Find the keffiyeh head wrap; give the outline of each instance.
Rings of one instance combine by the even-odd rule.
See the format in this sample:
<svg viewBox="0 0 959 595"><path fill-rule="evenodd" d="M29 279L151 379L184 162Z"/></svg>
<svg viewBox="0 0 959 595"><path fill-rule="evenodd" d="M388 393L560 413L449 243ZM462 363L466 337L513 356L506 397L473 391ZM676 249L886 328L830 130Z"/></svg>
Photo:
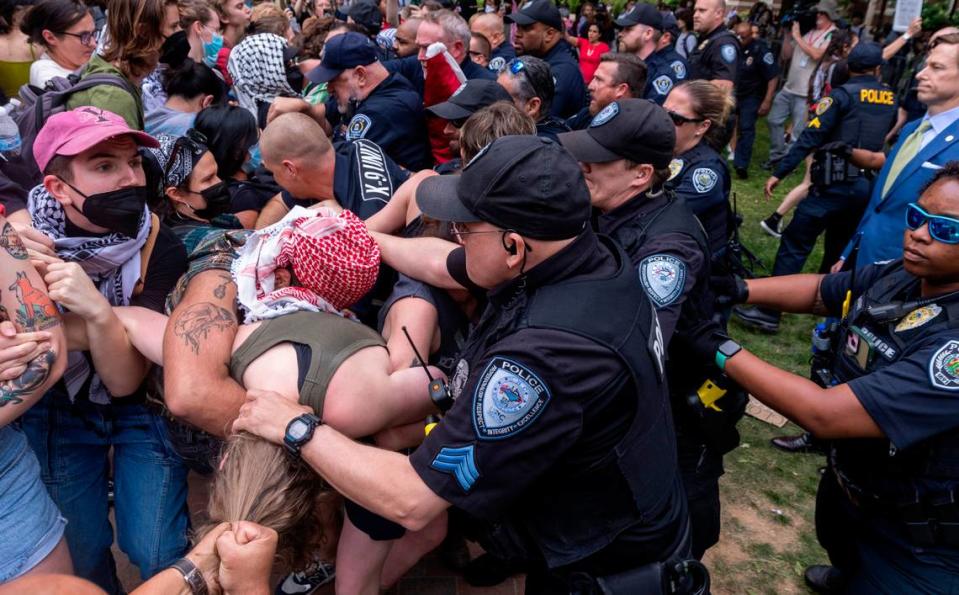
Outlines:
<svg viewBox="0 0 959 595"><path fill-rule="evenodd" d="M338 314L364 296L375 284L380 262L379 248L362 222L349 210L337 215L329 209L308 210L301 207L296 207L278 223L253 233L238 252L232 271L237 284L239 302L246 312L247 323L301 310L334 312ZM283 267L291 267L300 287L275 288L275 270Z"/></svg>
<svg viewBox="0 0 959 595"><path fill-rule="evenodd" d="M66 232L66 216L62 206L41 184L30 192L27 206L34 228L52 238L57 256L65 261L78 263L110 303L115 306L128 306L141 272L140 251L149 236L152 221L149 210L145 207L135 239L116 233L93 237L67 237ZM64 378L71 399L75 397L93 370L81 352L70 352ZM102 404L110 403L110 395L95 373L90 386L90 400Z"/></svg>
<svg viewBox="0 0 959 595"><path fill-rule="evenodd" d="M279 96L298 96L290 86L286 74L284 50L287 46L286 39L271 33L262 33L246 37L231 50L227 68L234 82L234 87L241 106L249 110L257 116L257 101L269 103Z"/></svg>
<svg viewBox="0 0 959 595"><path fill-rule="evenodd" d="M160 144L160 148L150 148L146 149L157 161L163 176L161 181L163 189L171 187L179 188L188 179L197 163L209 150L206 146L188 138L183 140L179 137L166 134L161 134L155 137ZM181 148L176 149L178 140Z"/></svg>

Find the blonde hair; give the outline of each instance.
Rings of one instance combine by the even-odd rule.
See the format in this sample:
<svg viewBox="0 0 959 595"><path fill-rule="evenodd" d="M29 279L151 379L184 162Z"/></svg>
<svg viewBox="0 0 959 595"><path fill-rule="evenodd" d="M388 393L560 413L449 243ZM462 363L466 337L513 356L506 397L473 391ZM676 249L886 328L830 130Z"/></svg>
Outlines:
<svg viewBox="0 0 959 595"><path fill-rule="evenodd" d="M735 101L730 93L705 80L686 81L675 88L684 91L689 98L696 115L710 122L710 126L704 136L704 140L714 149L721 152L726 139L726 123L729 116L735 108Z"/></svg>
<svg viewBox="0 0 959 595"><path fill-rule="evenodd" d="M487 145L498 138L510 135L536 135L536 125L532 118L509 101L504 100L496 102L477 111L466 120L460 131L460 146L464 161L468 162Z"/></svg>
<svg viewBox="0 0 959 595"><path fill-rule="evenodd" d="M227 441L212 485L208 507L209 522L197 531L197 541L222 522L250 521L274 529L278 534L277 560L288 568L301 568L308 564L314 551L324 544L326 537L321 516L324 483L320 476L304 463L289 456L284 448L245 432L230 437Z"/></svg>

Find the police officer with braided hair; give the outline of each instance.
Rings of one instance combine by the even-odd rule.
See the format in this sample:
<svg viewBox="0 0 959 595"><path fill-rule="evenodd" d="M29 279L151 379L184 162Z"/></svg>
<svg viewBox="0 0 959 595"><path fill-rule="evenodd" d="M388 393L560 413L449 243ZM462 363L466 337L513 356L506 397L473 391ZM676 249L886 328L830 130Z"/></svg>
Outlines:
<svg viewBox="0 0 959 595"><path fill-rule="evenodd" d="M918 199L907 207L902 259L834 274L811 274L750 280L740 285L739 298L780 310L831 316L841 320L830 336L827 388L780 369L739 348L713 325L705 324L673 338L690 345L703 361L714 361L758 399L820 438L831 440L828 467L820 482L816 513L817 534L835 567L815 566L807 569L806 580L820 593L937 593L955 591L959 582L959 342L959 162L950 162L935 176Z"/></svg>
<svg viewBox="0 0 959 595"><path fill-rule="evenodd" d="M710 252L705 230L684 200L662 186L668 176L676 136L674 124L664 109L645 99L620 99L600 111L587 129L559 135L560 141L581 164L591 195L592 205L600 212L596 230L617 240L628 253L647 294L656 309L667 345L676 327L684 328L698 321L711 319L715 314L714 300L709 288ZM688 355L670 345L667 371L678 444L679 461L688 500L692 530L692 554L698 558L718 540L720 527L719 477L723 474L722 455L737 445L739 438L735 425L744 412L745 395L727 384L714 366L703 368L703 373L692 373L690 367L679 362L688 361ZM713 406L707 407L697 391L708 381L726 394L703 392L702 396Z"/></svg>
<svg viewBox="0 0 959 595"><path fill-rule="evenodd" d="M448 412L410 457L353 442L272 392L251 394L234 427L288 447L352 501L413 531L439 521L451 505L467 516L485 550L505 559L519 559L527 564L526 593L579 592L578 580L586 580L595 590L601 580L614 593L664 593L667 578L699 564L682 562L688 553L688 517L676 460L673 429L665 382L663 337L657 317L626 254L617 244L589 229L590 196L578 164L557 143L530 135L499 137L473 158L460 175L428 177L417 189L417 202L425 215L449 222L461 246L436 238L377 237L386 263L435 286L486 289L488 304L466 342L450 382L451 395L435 399ZM305 423L309 422L310 432L290 432Z"/></svg>
<svg viewBox="0 0 959 595"><path fill-rule="evenodd" d="M782 236L772 272L774 276L795 274L801 271L820 234L826 232L824 254L820 272L826 272L838 259L855 230L867 204L874 170L880 169L886 159L882 152L886 135L894 124L897 111L895 92L877 78L882 61L882 48L876 43L864 42L856 45L847 58L850 80L817 103L815 115L766 183L765 192L768 198L781 181L811 153L815 151L811 172L812 186L807 197L800 204ZM768 332L778 332L779 313L769 308L736 308L734 313L743 324Z"/></svg>

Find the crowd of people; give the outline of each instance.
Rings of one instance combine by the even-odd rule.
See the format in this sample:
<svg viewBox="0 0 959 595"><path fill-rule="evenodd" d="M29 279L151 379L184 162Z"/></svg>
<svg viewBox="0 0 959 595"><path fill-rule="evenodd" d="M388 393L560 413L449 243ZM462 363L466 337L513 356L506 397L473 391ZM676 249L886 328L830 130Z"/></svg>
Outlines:
<svg viewBox="0 0 959 595"><path fill-rule="evenodd" d="M951 592L959 587L959 410L959 333L959 28L927 31L918 17L902 34L873 30L829 0L776 15L763 1L739 15L721 0L697 0L674 11L632 0L621 9L586 1L575 12L550 0L468 2L371 0L0 0L0 526L10 538L0 547L0 592L121 593L113 541L143 577L134 593L307 593L333 581L339 593L379 593L433 552L474 586L491 586L522 572L527 593L709 593L709 570L700 560L721 536L719 479L750 395L800 425L805 435L773 439L786 452L820 450L828 455L817 497L817 535L832 564L806 568L806 583L823 593ZM803 164L805 173L768 218L748 222L781 239L771 277L756 278L729 198L734 184L765 168L767 199ZM748 352L727 333L728 321L775 334L783 311L825 316L814 332L810 378L793 374ZM757 120L769 124L769 155L753 165ZM826 246L818 274L801 274L820 234ZM187 509L190 489L210 492L205 511ZM485 553L471 560L466 541L478 542Z"/></svg>

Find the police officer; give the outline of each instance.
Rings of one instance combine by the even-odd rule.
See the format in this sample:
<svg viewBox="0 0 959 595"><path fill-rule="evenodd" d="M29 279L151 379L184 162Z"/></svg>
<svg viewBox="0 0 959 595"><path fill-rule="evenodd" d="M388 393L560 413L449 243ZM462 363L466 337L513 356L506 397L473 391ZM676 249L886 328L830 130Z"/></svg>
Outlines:
<svg viewBox="0 0 959 595"><path fill-rule="evenodd" d="M477 14L470 22L471 32L483 34L489 41L491 45L491 53L488 68L496 74L511 60L517 56L509 39L505 34L503 18L496 12Z"/></svg>
<svg viewBox="0 0 959 595"><path fill-rule="evenodd" d="M308 207L316 203L332 199L362 219L367 219L385 206L397 188L409 177L409 173L395 164L376 144L366 139L335 142L332 147L316 122L302 114L285 114L273 120L261 134L260 145L265 165L273 174L283 191L264 207L258 220L261 227L279 221L294 205Z"/></svg>
<svg viewBox="0 0 959 595"><path fill-rule="evenodd" d="M550 0L528 0L519 10L507 16L506 20L517 25L515 33L515 47L517 54L537 57L547 62L550 66L555 84L556 93L548 114L560 118L569 118L587 104L587 93L574 48L565 39L563 21L558 9Z"/></svg>
<svg viewBox="0 0 959 595"><path fill-rule="evenodd" d="M670 47L657 48L663 33L663 18L661 13L650 4L639 3L616 20L616 25L622 27L619 37L621 51L632 53L645 61L648 68L646 86L643 96L661 105L674 85L686 79L687 73L686 62Z"/></svg>
<svg viewBox="0 0 959 595"><path fill-rule="evenodd" d="M451 151L455 157L451 160L434 168L440 174L452 173L462 167L459 142L460 130L467 119L474 113L484 107L500 101L512 102L512 98L505 88L495 81L480 79L473 79L466 82L446 101L427 108L428 112L447 121L443 133L449 142Z"/></svg>
<svg viewBox="0 0 959 595"><path fill-rule="evenodd" d="M526 113L536 121L537 135L552 140L557 140L557 135L570 130L563 119L552 115L551 106L556 98L555 80L548 62L531 56L521 56L508 63L498 76L497 82L505 88L512 98L515 105Z"/></svg>
<svg viewBox="0 0 959 595"><path fill-rule="evenodd" d="M499 137L458 176L434 176L417 188L418 205L430 217L451 221L462 247L446 247L422 261L421 246L437 246L437 238L399 240L405 249L387 260L417 259L420 277L435 261L447 262L446 277L465 287L490 287L488 306L468 339L451 381L452 407L410 457L369 447L350 440L272 393L253 393L234 426L289 447L351 500L410 529L420 529L452 505L471 518L485 550L530 564L525 586L528 593L570 592L573 570L596 576L618 573L681 558L687 553L687 517L676 461L663 369L663 338L655 315L626 256L613 242L595 235L589 227L589 194L577 163L557 144L530 135ZM622 593L662 593L662 577L622 587Z"/></svg>
<svg viewBox="0 0 959 595"><path fill-rule="evenodd" d="M587 128L595 116L614 100L642 97L647 84L647 64L634 54L622 52L609 52L601 56L601 60L588 86L589 94L589 104L573 116L566 120L566 125L574 131Z"/></svg>
<svg viewBox="0 0 959 595"><path fill-rule="evenodd" d="M821 271L826 272L831 264L836 262L855 230L870 195L871 175L866 169L878 169L885 159L881 154L886 135L894 123L897 110L894 91L878 80L878 69L882 62L882 48L874 42L858 43L847 58L851 79L817 104L814 117L764 186L766 195L770 197L781 179L788 175L810 152L816 150L812 170L812 186L807 197L799 205L789 225L783 233L773 269L773 276L794 274L800 272L820 233L827 232ZM765 308L737 308L734 313L744 324L769 332L778 331L779 313Z"/></svg>
<svg viewBox="0 0 959 595"><path fill-rule="evenodd" d="M709 249L704 229L684 201L662 187L675 143L675 127L666 112L645 99L626 99L612 103L598 114L588 129L559 135L561 143L581 162L593 205L601 213L597 221L597 230L616 239L629 255L646 292L657 312L669 350L668 380L678 442L679 461L686 490L692 526L692 554L698 558L718 540L720 526L719 477L723 474L722 455L739 443L735 426L744 409L746 396L735 391L719 396L717 407L706 409L701 400L689 400L710 376L720 379L719 371L711 368L703 373L693 373L688 366L672 364L689 360L686 355L669 343L674 329L712 318L716 311L708 285L710 265Z"/></svg>
<svg viewBox="0 0 959 595"><path fill-rule="evenodd" d="M308 73L307 77L314 83L328 83L332 97L326 103L313 106L299 99L277 98L271 108L271 119L281 112L298 111L307 113L332 132L334 140L354 140L365 138L375 143L401 166L413 170L429 168L432 162L423 115L421 96L402 75L389 73L378 60L375 44L361 34L348 32L333 37L325 44L322 63Z"/></svg>
<svg viewBox="0 0 959 595"><path fill-rule="evenodd" d="M676 133L675 157L669 164L670 176L665 186L683 199L701 221L706 231L711 254L720 254L726 244L732 230L730 224L731 211L728 201L731 184L727 163L713 147L721 146L726 118L732 107L730 95L710 83L703 81L687 81L673 89L663 105L674 124Z"/></svg>
<svg viewBox="0 0 959 595"><path fill-rule="evenodd" d="M733 89L740 50L738 41L724 23L725 0L696 0L693 17L694 29L698 35L699 43L688 58L690 80L708 80L730 93Z"/></svg>
<svg viewBox="0 0 959 595"><path fill-rule="evenodd" d="M818 537L836 568L817 566L807 569L806 579L818 592L879 593L943 592L955 588L959 579L959 536L955 531L959 510L956 495L959 484L959 399L959 332L955 329L959 314L959 165L954 161L941 170L916 202L908 207L902 259L831 275L798 275L747 281L739 297L781 310L842 318L824 337L831 344L830 386L825 388L760 360L705 324L691 333L691 341L702 358L716 361L752 395L817 436L832 441L827 470L820 482L816 513Z"/></svg>
<svg viewBox="0 0 959 595"><path fill-rule="evenodd" d="M774 55L764 40L752 36L752 25L744 22L736 26L736 33L741 45L735 90L738 135L736 145L734 161L734 169L739 179L747 179L755 136L755 125L757 118L768 114L777 86L780 69Z"/></svg>

